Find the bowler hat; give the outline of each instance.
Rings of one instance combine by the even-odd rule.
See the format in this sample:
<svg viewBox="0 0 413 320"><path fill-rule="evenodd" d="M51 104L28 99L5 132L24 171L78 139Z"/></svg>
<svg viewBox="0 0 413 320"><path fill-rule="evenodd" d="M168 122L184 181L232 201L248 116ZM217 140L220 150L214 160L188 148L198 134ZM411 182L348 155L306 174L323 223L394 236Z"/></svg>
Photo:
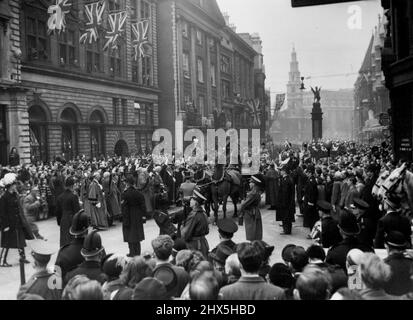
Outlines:
<svg viewBox="0 0 413 320"><path fill-rule="evenodd" d="M332 207L330 203L324 200L320 200L317 202L317 206L319 210L325 213L330 213L332 209Z"/></svg>
<svg viewBox="0 0 413 320"><path fill-rule="evenodd" d="M99 234L96 230L95 230L86 236L86 237L83 244L83 249L82 247L81 252L82 256L87 257L91 257L95 256L103 251L103 248L101 238Z"/></svg>
<svg viewBox="0 0 413 320"><path fill-rule="evenodd" d="M83 234L87 232L88 231L89 223L89 218L88 216L83 209L77 213L73 216L71 228L70 227L69 233L74 236L78 236Z"/></svg>
<svg viewBox="0 0 413 320"><path fill-rule="evenodd" d="M224 264L226 260L231 254L236 253L231 248L226 245L225 245L219 244L221 245L218 245L215 251L210 253L210 258L211 256L212 260L216 261L222 264Z"/></svg>
<svg viewBox="0 0 413 320"><path fill-rule="evenodd" d="M255 245L262 251L264 261L268 259L272 254L273 251L275 247L273 246L271 246L264 241L262 240L256 240L252 243Z"/></svg>
<svg viewBox="0 0 413 320"><path fill-rule="evenodd" d="M392 231L385 235L385 242L388 246L401 249L405 249L408 248L408 242L407 242L405 237L401 232L397 231Z"/></svg>
<svg viewBox="0 0 413 320"><path fill-rule="evenodd" d="M234 234L236 231L237 233L238 228L237 224L231 219L227 218L219 220L218 220L217 224L218 230L228 234Z"/></svg>
<svg viewBox="0 0 413 320"><path fill-rule="evenodd" d="M177 286L178 281L177 276L174 270L171 266L167 265L158 265L160 266L156 267L153 273L153 277L158 280L162 282L165 286L167 291L170 292Z"/></svg>
<svg viewBox="0 0 413 320"><path fill-rule="evenodd" d="M290 262L291 260L292 253L293 249L297 246L295 244L288 244L282 249L282 253L281 253L283 261Z"/></svg>
<svg viewBox="0 0 413 320"><path fill-rule="evenodd" d="M340 228L343 233L350 235L355 235L360 233L360 228L357 222L357 220L356 216L352 213L346 210L344 210L340 215L338 227Z"/></svg>
<svg viewBox="0 0 413 320"><path fill-rule="evenodd" d="M281 263L275 263L271 268L268 275L271 283L282 288L290 288L292 287L294 283L294 279L289 268L285 264Z"/></svg>
<svg viewBox="0 0 413 320"><path fill-rule="evenodd" d="M75 183L74 179L72 177L68 177L65 182L65 186L68 187L70 187L74 185Z"/></svg>
<svg viewBox="0 0 413 320"><path fill-rule="evenodd" d="M166 288L162 281L151 277L147 277L140 281L136 286L133 291L132 300L165 300L169 298Z"/></svg>

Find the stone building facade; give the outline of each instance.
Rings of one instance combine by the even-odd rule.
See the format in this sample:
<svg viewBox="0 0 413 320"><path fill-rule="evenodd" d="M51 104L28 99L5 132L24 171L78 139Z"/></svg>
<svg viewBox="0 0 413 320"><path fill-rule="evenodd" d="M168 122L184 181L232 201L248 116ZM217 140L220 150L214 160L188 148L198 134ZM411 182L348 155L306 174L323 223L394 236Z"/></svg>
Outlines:
<svg viewBox="0 0 413 320"><path fill-rule="evenodd" d="M97 27L98 41L82 44L78 41L86 29L87 16L85 6L95 2L89 0L71 1L70 11L66 16L66 29L60 33L56 32L48 33L48 8L55 2L47 0L34 1L30 0L18 1L7 0L16 23L9 37L21 52L16 69L15 81L23 91L15 101L18 105L15 112L10 106L6 107L8 148L15 146L19 149L23 161L47 161L61 155L68 160L80 155L92 158L102 155L124 155L147 150L152 148L152 132L158 124L158 90L157 6L156 1L144 0L107 0L101 26ZM119 39L117 49L103 50L105 37L110 29L107 15L124 11L128 14L124 28L124 32ZM134 60L132 24L142 21L148 21L148 50L145 56Z"/></svg>

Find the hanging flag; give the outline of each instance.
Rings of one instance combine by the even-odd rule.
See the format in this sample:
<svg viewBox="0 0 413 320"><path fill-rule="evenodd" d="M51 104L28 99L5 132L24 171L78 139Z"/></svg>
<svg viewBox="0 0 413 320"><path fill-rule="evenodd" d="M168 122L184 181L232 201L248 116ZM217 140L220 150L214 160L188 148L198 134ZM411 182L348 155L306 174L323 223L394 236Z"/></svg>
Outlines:
<svg viewBox="0 0 413 320"><path fill-rule="evenodd" d="M118 39L122 34L125 30L124 28L127 17L127 12L125 11L123 12L113 13L109 14L109 21L110 31L108 31L105 37L107 40L104 46L103 50L108 50L109 46L114 50L118 48Z"/></svg>
<svg viewBox="0 0 413 320"><path fill-rule="evenodd" d="M253 100L252 98L251 100L247 101L247 103L251 111L253 112L255 119L256 124L259 126L261 125L260 114L259 116L260 105L260 101L257 99Z"/></svg>
<svg viewBox="0 0 413 320"><path fill-rule="evenodd" d="M285 100L286 94L277 94L276 97L276 102L275 111L279 111L283 106L285 102Z"/></svg>
<svg viewBox="0 0 413 320"><path fill-rule="evenodd" d="M138 60L138 56L144 57L148 55L147 50L148 52L148 46L150 46L149 37L149 20L142 20L131 25L133 34L132 45L134 49L134 60L136 61Z"/></svg>
<svg viewBox="0 0 413 320"><path fill-rule="evenodd" d="M48 13L50 16L47 23L48 27L48 34L49 34L57 30L60 34L61 31L65 32L66 22L65 17L70 11L71 5L73 4L69 3L69 0L68 0L56 0L56 2L54 5L50 5L48 9Z"/></svg>
<svg viewBox="0 0 413 320"><path fill-rule="evenodd" d="M96 3L85 4L85 12L88 20L86 24L86 28L85 33L82 34L80 38L80 43L84 44L87 42L90 44L98 40L98 34L97 27L101 25L104 11L105 11L106 5L105 1L94 2Z"/></svg>

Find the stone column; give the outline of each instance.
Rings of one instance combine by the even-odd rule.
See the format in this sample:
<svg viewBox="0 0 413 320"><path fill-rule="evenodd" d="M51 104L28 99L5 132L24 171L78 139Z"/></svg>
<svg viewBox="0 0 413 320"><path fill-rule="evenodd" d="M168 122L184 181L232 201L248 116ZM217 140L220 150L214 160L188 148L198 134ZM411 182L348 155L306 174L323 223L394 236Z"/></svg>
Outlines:
<svg viewBox="0 0 413 320"><path fill-rule="evenodd" d="M313 107L311 115L312 115L312 135L313 139L317 140L322 139L323 135L322 130L323 113L321 108L321 104L317 102L315 102L314 104L313 102Z"/></svg>

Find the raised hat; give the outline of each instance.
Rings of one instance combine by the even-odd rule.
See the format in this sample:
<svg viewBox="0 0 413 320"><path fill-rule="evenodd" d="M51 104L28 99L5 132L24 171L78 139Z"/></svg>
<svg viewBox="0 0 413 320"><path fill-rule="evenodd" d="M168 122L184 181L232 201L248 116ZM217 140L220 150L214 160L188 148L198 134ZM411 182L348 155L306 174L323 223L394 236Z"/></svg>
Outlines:
<svg viewBox="0 0 413 320"><path fill-rule="evenodd" d="M360 233L360 228L357 222L357 220L356 216L352 213L346 210L341 213L338 226L341 229L343 233L350 235L355 235Z"/></svg>
<svg viewBox="0 0 413 320"><path fill-rule="evenodd" d="M328 202L324 200L320 200L318 201L317 202L317 206L319 209L321 211L325 213L330 213L332 209L332 205Z"/></svg>
<svg viewBox="0 0 413 320"><path fill-rule="evenodd" d="M89 217L85 212L83 209L77 213L73 216L71 228L70 227L69 233L74 236L78 236L83 234L87 232L89 227Z"/></svg>
<svg viewBox="0 0 413 320"><path fill-rule="evenodd" d="M369 208L369 204L363 200L359 198L354 198L353 201L354 206L360 209L361 209L365 210Z"/></svg>
<svg viewBox="0 0 413 320"><path fill-rule="evenodd" d="M235 253L236 252L226 245L225 245L219 244L221 245L218 245L215 252L210 253L210 257L214 260L222 264L224 264L226 260L231 254Z"/></svg>
<svg viewBox="0 0 413 320"><path fill-rule="evenodd" d="M132 300L165 300L169 298L166 288L162 281L151 277L147 277L142 280L135 286L132 297Z"/></svg>
<svg viewBox="0 0 413 320"><path fill-rule="evenodd" d="M392 231L385 235L385 243L391 247L403 249L408 248L408 242L407 242L405 237L401 232L397 231Z"/></svg>
<svg viewBox="0 0 413 320"><path fill-rule="evenodd" d="M83 249L82 247L81 252L82 256L86 257L90 257L95 256L101 252L102 252L104 248L103 249L101 238L99 234L96 230L95 230L86 236L86 237L83 244Z"/></svg>
<svg viewBox="0 0 413 320"><path fill-rule="evenodd" d="M238 226L232 219L226 218L224 219L218 220L217 225L218 229L226 233L233 234L238 231Z"/></svg>

